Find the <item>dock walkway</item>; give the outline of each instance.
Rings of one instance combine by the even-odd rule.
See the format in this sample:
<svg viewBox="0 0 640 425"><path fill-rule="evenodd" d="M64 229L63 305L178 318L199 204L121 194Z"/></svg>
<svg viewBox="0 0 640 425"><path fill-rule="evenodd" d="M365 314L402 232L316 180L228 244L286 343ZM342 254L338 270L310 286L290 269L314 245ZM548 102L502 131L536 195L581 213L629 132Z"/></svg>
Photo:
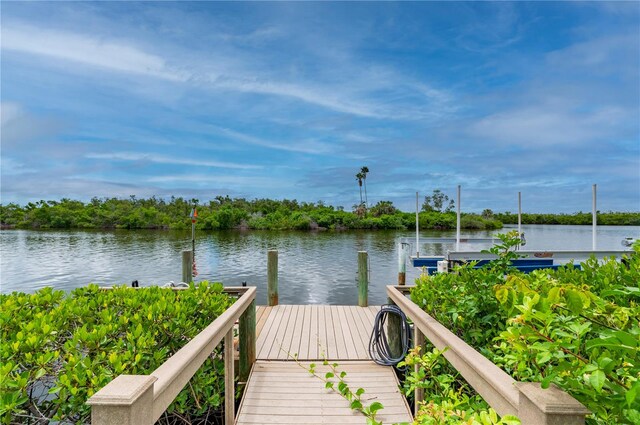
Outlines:
<svg viewBox="0 0 640 425"><path fill-rule="evenodd" d="M351 409L348 402L336 392L324 387L324 382L313 376L304 368L315 361L317 373L322 376L330 369L321 362L325 358L339 364L338 369L347 373L345 380L353 391L363 387L365 405L378 400L385 407L377 415L384 424L412 422L410 408L398 388L399 384L393 368L376 365L369 357L368 344L375 316L380 307L335 306L319 305L278 305L271 307L256 307L256 359L236 419L236 424L366 424L366 419L362 414ZM300 364L291 359L296 354Z"/></svg>

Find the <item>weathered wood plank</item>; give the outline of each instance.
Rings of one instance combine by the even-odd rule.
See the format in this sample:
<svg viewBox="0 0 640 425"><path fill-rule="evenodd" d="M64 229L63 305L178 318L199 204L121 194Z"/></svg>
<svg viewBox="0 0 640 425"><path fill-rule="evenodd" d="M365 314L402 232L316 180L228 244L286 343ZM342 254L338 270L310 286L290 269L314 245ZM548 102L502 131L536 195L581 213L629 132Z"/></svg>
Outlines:
<svg viewBox="0 0 640 425"><path fill-rule="evenodd" d="M307 358L312 359L320 359L319 354L319 346L320 342L318 328L318 314L319 306L311 305L310 329L309 338L309 350Z"/></svg>
<svg viewBox="0 0 640 425"><path fill-rule="evenodd" d="M360 359L364 359L368 358L368 352L367 348L369 339L365 328L361 320L358 311L362 309L358 307L346 307L345 312L349 321L350 321L352 334L356 349L357 357Z"/></svg>
<svg viewBox="0 0 640 425"><path fill-rule="evenodd" d="M268 423L287 424L361 424L365 422L364 415L349 408L349 403L336 392L325 389L322 381L312 376L303 368L294 362L263 361L258 360L253 369L237 417L237 425ZM379 366L370 361L345 361L339 365L338 369L347 373L347 380L352 387L362 387L366 391L362 398L366 404L378 401L384 405L384 409L379 412L378 419L387 424L413 421L409 409L399 390L395 374L391 368ZM330 367L317 363L318 373L324 373ZM306 368L311 362L301 362Z"/></svg>
<svg viewBox="0 0 640 425"><path fill-rule="evenodd" d="M292 305L289 313L289 317L287 325L285 331L283 339L283 350L280 350L276 357L269 357L271 358L275 358L283 360L289 359L289 353L293 354L291 349L292 343L293 333L297 320L298 313L300 306L296 305Z"/></svg>
<svg viewBox="0 0 640 425"><path fill-rule="evenodd" d="M337 309L329 307L329 312L332 319L332 328L334 332L334 336L336 343L336 354L335 359L348 359L348 355L342 330L339 315Z"/></svg>
<svg viewBox="0 0 640 425"><path fill-rule="evenodd" d="M304 308L304 315L302 325L302 332L300 338L300 347L298 353L300 359L309 359L310 330L311 310L311 306L307 305Z"/></svg>
<svg viewBox="0 0 640 425"><path fill-rule="evenodd" d="M277 306L273 308L268 321L265 325L265 329L270 324L268 331L265 336L264 343L261 349L258 353L257 358L262 359L266 359L273 345L275 340L275 336L278 330L284 314L284 306Z"/></svg>
<svg viewBox="0 0 640 425"><path fill-rule="evenodd" d="M284 343L286 329L291 316L292 305L283 305L279 307L283 310L283 311L281 320L277 330L270 350L266 357L272 359L278 358L281 353L286 354L285 352L287 348Z"/></svg>
<svg viewBox="0 0 640 425"><path fill-rule="evenodd" d="M326 336L326 357L329 359L333 359L338 358L338 351L336 342L336 338L335 334L330 306L323 306L323 310Z"/></svg>
<svg viewBox="0 0 640 425"><path fill-rule="evenodd" d="M358 359L354 341L351 331L350 326L352 323L347 319L344 306L337 306L337 311L339 319L340 329L342 332L344 338L347 355L347 359Z"/></svg>

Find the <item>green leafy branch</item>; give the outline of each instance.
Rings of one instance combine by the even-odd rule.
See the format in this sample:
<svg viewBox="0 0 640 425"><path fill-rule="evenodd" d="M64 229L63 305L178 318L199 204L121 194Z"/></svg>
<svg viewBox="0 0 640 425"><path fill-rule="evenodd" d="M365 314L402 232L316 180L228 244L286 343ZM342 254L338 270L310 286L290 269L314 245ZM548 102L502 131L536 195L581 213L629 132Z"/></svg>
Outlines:
<svg viewBox="0 0 640 425"><path fill-rule="evenodd" d="M323 374L316 372L316 363L310 363L308 366L300 362L296 354L286 352L287 356L296 362L297 365L306 370L314 377L323 382L326 389L331 389L339 394L350 403L350 408L363 414L367 419L367 425L383 425L376 417L378 412L384 408L383 404L376 401L368 405L362 397L365 393L365 389L360 387L354 392L349 386L345 379L347 376L347 372L338 370L339 363L330 363L325 357L322 364L329 367L330 371Z"/></svg>

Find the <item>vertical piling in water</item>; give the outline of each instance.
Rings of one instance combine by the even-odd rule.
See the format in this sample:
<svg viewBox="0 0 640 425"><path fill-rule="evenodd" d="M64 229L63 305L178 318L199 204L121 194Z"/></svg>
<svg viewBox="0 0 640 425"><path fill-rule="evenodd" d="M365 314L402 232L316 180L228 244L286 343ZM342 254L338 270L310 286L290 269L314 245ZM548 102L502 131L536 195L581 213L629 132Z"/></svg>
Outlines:
<svg viewBox="0 0 640 425"><path fill-rule="evenodd" d="M182 282L189 283L193 281L192 269L193 263L193 251L189 250L183 250L182 253Z"/></svg>
<svg viewBox="0 0 640 425"><path fill-rule="evenodd" d="M420 245L419 244L419 194L420 193L416 192L416 258L419 258Z"/></svg>
<svg viewBox="0 0 640 425"><path fill-rule="evenodd" d="M461 185L457 185L457 214L456 237L456 251L460 251L460 244L461 222Z"/></svg>
<svg viewBox="0 0 640 425"><path fill-rule="evenodd" d="M596 250L596 241L597 221L597 216L596 199L597 185L593 183L592 192L592 250Z"/></svg>
<svg viewBox="0 0 640 425"><path fill-rule="evenodd" d="M406 251L404 248L404 243L400 242L398 245L398 285L405 285L406 281Z"/></svg>
<svg viewBox="0 0 640 425"><path fill-rule="evenodd" d="M278 305L279 300L278 299L278 250L268 250L267 267L267 272L268 276L267 289L268 305L273 306Z"/></svg>
<svg viewBox="0 0 640 425"><path fill-rule="evenodd" d="M359 251L358 254L358 305L361 307L368 307L368 253L365 251Z"/></svg>

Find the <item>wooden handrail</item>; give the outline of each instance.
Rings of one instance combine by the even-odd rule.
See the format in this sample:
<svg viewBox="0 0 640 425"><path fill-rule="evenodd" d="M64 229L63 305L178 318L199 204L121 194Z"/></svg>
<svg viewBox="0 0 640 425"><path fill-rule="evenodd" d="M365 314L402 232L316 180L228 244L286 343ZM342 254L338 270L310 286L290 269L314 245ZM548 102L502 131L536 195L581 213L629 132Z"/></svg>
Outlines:
<svg viewBox="0 0 640 425"><path fill-rule="evenodd" d="M95 394L86 402L92 406L92 424L97 425L125 424L138 425L152 424L161 416L223 338L228 344L233 338L233 326L246 310L255 306L256 287L234 287L227 290L241 295L236 302L164 363L149 375L120 375ZM225 392L225 406L233 408L233 377L226 379ZM225 369L233 375L233 356L230 356L231 351L228 346L225 352ZM255 347L253 351L255 357Z"/></svg>
<svg viewBox="0 0 640 425"><path fill-rule="evenodd" d="M554 423L573 424L583 424L585 415L591 412L568 394L553 385L548 389L542 389L537 383L518 383L510 376L424 311L404 294L409 292L411 287L400 287L389 285L386 290L390 300L402 309L405 315L413 321L415 327L439 350L447 349L443 355L472 387L502 416L510 414L519 416L523 425L541 425ZM558 417L562 418L559 422Z"/></svg>
<svg viewBox="0 0 640 425"><path fill-rule="evenodd" d="M255 298L256 287L252 287L246 292L235 303L188 343L150 374L158 379L154 384L154 397L153 422L157 420L180 392L199 368L209 355L222 340L242 314Z"/></svg>

